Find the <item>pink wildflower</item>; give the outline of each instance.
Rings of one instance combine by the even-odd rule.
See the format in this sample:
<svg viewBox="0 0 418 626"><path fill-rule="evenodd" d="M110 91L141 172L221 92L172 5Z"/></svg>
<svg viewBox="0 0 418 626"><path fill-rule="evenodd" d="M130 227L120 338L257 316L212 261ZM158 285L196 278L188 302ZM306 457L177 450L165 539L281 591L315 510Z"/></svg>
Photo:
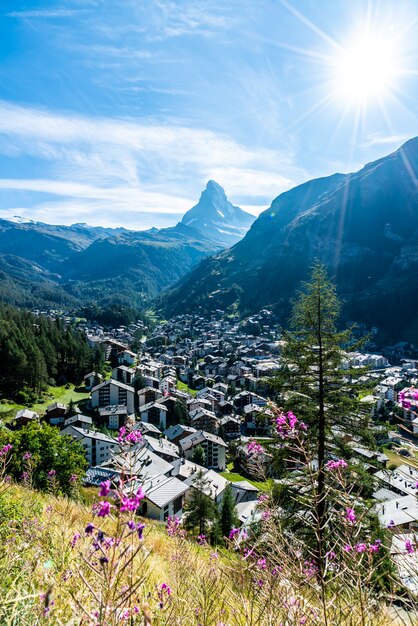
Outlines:
<svg viewBox="0 0 418 626"><path fill-rule="evenodd" d="M346 519L353 524L357 523L356 522L356 517L354 509L347 507L346 510Z"/></svg>
<svg viewBox="0 0 418 626"><path fill-rule="evenodd" d="M138 443L142 441L142 435L138 430L130 432L125 438L125 441L134 444Z"/></svg>
<svg viewBox="0 0 418 626"><path fill-rule="evenodd" d="M348 466L345 460L341 459L335 461L333 460L328 461L325 466L328 469L332 471L337 470L341 468L345 468Z"/></svg>
<svg viewBox="0 0 418 626"><path fill-rule="evenodd" d="M230 531L229 535L229 539L232 540L240 533L240 529L238 528L232 528Z"/></svg>
<svg viewBox="0 0 418 626"><path fill-rule="evenodd" d="M381 544L381 540L377 539L373 544L369 544L369 552L372 553L377 553L379 550Z"/></svg>
<svg viewBox="0 0 418 626"><path fill-rule="evenodd" d="M0 451L0 457L5 456L12 450L13 446L11 444L7 444L1 448Z"/></svg>
<svg viewBox="0 0 418 626"><path fill-rule="evenodd" d="M121 512L126 511L130 511L134 512L138 509L145 495L143 491L142 487L139 487L137 493L130 497L121 497L121 505L120 510Z"/></svg>
<svg viewBox="0 0 418 626"><path fill-rule="evenodd" d="M407 553L410 554L414 553L414 547L411 541L409 540L408 539L405 543L405 548Z"/></svg>
<svg viewBox="0 0 418 626"><path fill-rule="evenodd" d="M250 440L247 445L246 451L248 455L259 455L264 453L265 451L263 447L259 443L254 440Z"/></svg>
<svg viewBox="0 0 418 626"><path fill-rule="evenodd" d="M105 501L100 501L97 506L97 515L100 517L105 517L109 515L110 513L111 505L109 502Z"/></svg>
<svg viewBox="0 0 418 626"><path fill-rule="evenodd" d="M107 497L110 492L111 485L111 481L109 480L103 481L100 485L99 495L102 497Z"/></svg>
<svg viewBox="0 0 418 626"><path fill-rule="evenodd" d="M296 437L298 433L298 430L307 430L307 426L302 422L300 422L293 412L289 411L288 413L280 413L276 418L276 431L279 436L283 439Z"/></svg>
<svg viewBox="0 0 418 626"><path fill-rule="evenodd" d="M361 553L366 551L367 549L367 545L364 543L358 543L357 545L356 543L355 549L357 553Z"/></svg>

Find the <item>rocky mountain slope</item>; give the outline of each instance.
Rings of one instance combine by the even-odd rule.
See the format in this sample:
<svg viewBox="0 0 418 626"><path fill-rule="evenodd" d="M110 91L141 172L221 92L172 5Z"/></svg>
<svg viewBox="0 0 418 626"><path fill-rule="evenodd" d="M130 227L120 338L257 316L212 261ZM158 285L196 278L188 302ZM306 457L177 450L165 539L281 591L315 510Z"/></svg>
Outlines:
<svg viewBox="0 0 418 626"><path fill-rule="evenodd" d="M285 322L290 302L301 280L305 279L313 259L320 259L326 264L344 302L344 318L378 327L380 341L395 339L418 340L418 325L416 313L418 300L418 138L409 141L392 154L369 164L356 173L345 175L338 174L310 181L278 196L269 209L260 215L243 240L230 249L204 261L175 288L161 303L166 314L194 309L209 310L232 307L244 313L253 312L266 305L273 306Z"/></svg>
<svg viewBox="0 0 418 626"><path fill-rule="evenodd" d="M183 216L181 223L200 231L207 237L218 242L224 247L229 247L239 241L246 233L256 218L243 210L239 207L235 206L227 199L224 189L214 181L210 180L207 184L206 188L202 193L199 202Z"/></svg>

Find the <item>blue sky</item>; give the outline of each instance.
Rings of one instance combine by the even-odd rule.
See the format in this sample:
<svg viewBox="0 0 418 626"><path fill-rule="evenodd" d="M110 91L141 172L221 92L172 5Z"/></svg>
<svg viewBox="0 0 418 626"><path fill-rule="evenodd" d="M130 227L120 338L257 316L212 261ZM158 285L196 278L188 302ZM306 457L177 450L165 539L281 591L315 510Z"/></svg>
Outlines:
<svg viewBox="0 0 418 626"><path fill-rule="evenodd" d="M279 193L309 178L352 170L397 148L407 139L417 135L418 78L416 74L418 46L418 9L415 0L221 0L63 0L59 2L2 0L0 20L0 217L17 215L43 222L69 224L76 222L140 229L172 225L196 202L208 179L213 178L223 186L230 200L255 214L266 208ZM390 54L396 58L394 78L385 92L358 102L342 96L337 88L341 66L341 51L349 48L366 27L379 42L390 43Z"/></svg>

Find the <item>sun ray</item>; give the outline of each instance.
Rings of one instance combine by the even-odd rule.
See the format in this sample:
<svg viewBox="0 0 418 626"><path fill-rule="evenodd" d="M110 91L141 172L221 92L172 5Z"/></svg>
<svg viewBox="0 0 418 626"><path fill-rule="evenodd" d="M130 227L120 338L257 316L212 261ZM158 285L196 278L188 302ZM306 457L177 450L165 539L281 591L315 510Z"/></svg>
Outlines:
<svg viewBox="0 0 418 626"><path fill-rule="evenodd" d="M337 41L327 34L304 15L300 12L286 0L279 0L282 5L313 32L322 38L326 42L332 46L335 50L341 50L341 45Z"/></svg>

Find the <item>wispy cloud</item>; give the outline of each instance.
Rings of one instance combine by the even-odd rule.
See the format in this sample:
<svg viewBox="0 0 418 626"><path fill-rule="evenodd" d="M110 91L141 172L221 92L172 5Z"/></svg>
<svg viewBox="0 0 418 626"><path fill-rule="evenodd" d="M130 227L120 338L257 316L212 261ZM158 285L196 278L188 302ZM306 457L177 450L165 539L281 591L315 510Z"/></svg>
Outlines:
<svg viewBox="0 0 418 626"><path fill-rule="evenodd" d="M48 222L63 216L58 203L63 202L63 210L71 202L82 213L91 215L89 221L97 223L97 216L100 212L111 220L117 212L121 224L142 214L154 213L176 216L186 211L194 202L198 193L209 178L214 178L224 185L233 202L241 201L257 208L268 203L279 193L305 177L303 172L294 167L290 155L271 149L252 149L237 142L227 135L202 128L192 128L178 124L158 124L151 120L138 121L121 118L98 118L53 112L40 108L17 106L3 101L0 105L0 153L13 159L30 158L41 160L45 174L39 178L0 178L0 189L20 193L45 194L58 197L53 203L50 199L41 208L49 207L51 214Z"/></svg>
<svg viewBox="0 0 418 626"><path fill-rule="evenodd" d="M411 136L404 134L391 134L387 135L377 134L370 134L366 139L361 145L361 147L368 148L378 145L390 145L401 144L408 140Z"/></svg>
<svg viewBox="0 0 418 626"><path fill-rule="evenodd" d="M13 11L5 14L7 17L16 18L20 18L24 19L28 18L62 18L71 17L75 15L79 14L84 11L77 9L67 9L63 8L61 9L47 9L33 10Z"/></svg>

